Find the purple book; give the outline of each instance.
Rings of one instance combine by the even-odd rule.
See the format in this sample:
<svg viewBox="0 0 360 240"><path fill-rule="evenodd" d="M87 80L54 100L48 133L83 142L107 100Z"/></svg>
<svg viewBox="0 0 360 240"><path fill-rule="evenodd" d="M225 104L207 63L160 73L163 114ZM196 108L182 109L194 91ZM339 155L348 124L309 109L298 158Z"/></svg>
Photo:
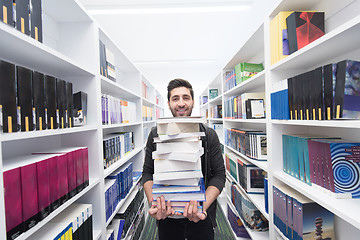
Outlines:
<svg viewBox="0 0 360 240"><path fill-rule="evenodd" d="M72 151L72 152L75 159L76 173L76 180L77 192L80 192L83 188L84 178L83 161L83 155L81 151L81 149L76 149L78 150Z"/></svg>
<svg viewBox="0 0 360 240"><path fill-rule="evenodd" d="M59 207L60 203L59 184L59 178L58 161L58 157L56 156L49 156L49 160L48 158L49 164L49 173L50 193L50 211L53 211Z"/></svg>
<svg viewBox="0 0 360 240"><path fill-rule="evenodd" d="M70 192L69 188L68 167L68 163L66 154L58 154L58 163L57 168L58 166L59 187L59 191L60 203L61 204L65 202L69 199L69 192Z"/></svg>
<svg viewBox="0 0 360 240"><path fill-rule="evenodd" d="M89 169L88 152L88 148L82 148L81 150L83 163L83 167L82 170L83 168L84 182L84 188L88 186L89 184Z"/></svg>
<svg viewBox="0 0 360 240"><path fill-rule="evenodd" d="M22 201L22 210L24 226L25 230L29 229L36 225L38 221L38 215L39 211L38 206L39 201L38 200L38 194L37 171L37 163L32 163L27 165L20 167L21 175L21 179Z"/></svg>
<svg viewBox="0 0 360 240"><path fill-rule="evenodd" d="M8 170L3 172L4 190L5 210L6 230L8 239L13 239L20 235L23 231L22 210L21 186L20 175L20 167L14 169Z"/></svg>
<svg viewBox="0 0 360 240"><path fill-rule="evenodd" d="M48 216L50 212L50 194L49 165L50 160L49 159L45 159L37 162L37 176L38 200L39 216L39 220L41 220Z"/></svg>

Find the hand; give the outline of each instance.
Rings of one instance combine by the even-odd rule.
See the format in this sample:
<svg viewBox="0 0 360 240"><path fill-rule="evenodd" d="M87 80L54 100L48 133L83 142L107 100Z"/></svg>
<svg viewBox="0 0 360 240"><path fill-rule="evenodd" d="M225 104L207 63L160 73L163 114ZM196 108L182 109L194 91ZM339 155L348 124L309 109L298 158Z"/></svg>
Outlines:
<svg viewBox="0 0 360 240"><path fill-rule="evenodd" d="M192 221L196 223L200 221L201 220L205 220L207 216L206 211L202 212L198 212L198 206L197 201L191 200L190 203L187 203L184 210L183 216L187 217L190 221Z"/></svg>
<svg viewBox="0 0 360 240"><path fill-rule="evenodd" d="M175 211L172 209L170 201L165 202L165 200L163 196L160 197L162 198L157 198L157 206L151 206L151 207L148 212L149 212L150 216L158 220L168 218L166 217L171 216L175 214Z"/></svg>

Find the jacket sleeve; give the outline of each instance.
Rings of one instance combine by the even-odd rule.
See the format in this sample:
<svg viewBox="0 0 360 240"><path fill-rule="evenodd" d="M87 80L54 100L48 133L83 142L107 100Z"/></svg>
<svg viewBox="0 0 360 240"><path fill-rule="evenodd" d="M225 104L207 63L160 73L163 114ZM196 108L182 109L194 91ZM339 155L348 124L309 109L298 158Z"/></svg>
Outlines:
<svg viewBox="0 0 360 240"><path fill-rule="evenodd" d="M145 150L145 158L143 167L142 178L142 182L143 184L148 181L153 180L154 168L154 162L152 158L152 152L156 150L156 147L154 141L153 143L155 129L153 127L149 134Z"/></svg>
<svg viewBox="0 0 360 240"><path fill-rule="evenodd" d="M210 169L211 175L209 179L209 186L214 186L218 188L220 192L221 192L225 185L226 178L225 171L224 160L222 155L222 151L220 145L219 139L216 133L213 129L209 128L208 131L208 158L210 162Z"/></svg>

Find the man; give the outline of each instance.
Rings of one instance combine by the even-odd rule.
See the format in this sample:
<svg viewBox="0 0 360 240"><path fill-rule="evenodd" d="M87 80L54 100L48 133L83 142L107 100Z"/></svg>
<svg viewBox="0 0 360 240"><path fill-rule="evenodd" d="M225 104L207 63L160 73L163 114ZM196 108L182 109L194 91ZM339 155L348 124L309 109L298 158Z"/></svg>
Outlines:
<svg viewBox="0 0 360 240"><path fill-rule="evenodd" d="M203 204L203 212L198 214L196 201L190 201L185 207L183 214L175 214L170 202L166 202L163 197L157 199L157 206L149 208L149 214L154 218L158 220L158 231L160 240L177 239L194 239L199 240L214 239L214 230L216 226L216 200L225 185L225 169L219 140L214 130L200 124L200 131L204 131L206 135L203 140L204 154L201 158L202 171L204 178L206 190L206 200ZM167 88L168 92L168 105L174 117L190 116L194 105L194 93L191 85L188 81L181 79L175 79L170 81ZM154 167L154 162L152 158L152 152L156 150L156 146L152 139L157 136L157 130L155 126L151 131L149 135L146 147L146 154L143 169L143 175L142 179L144 188L149 204L151 204Z"/></svg>

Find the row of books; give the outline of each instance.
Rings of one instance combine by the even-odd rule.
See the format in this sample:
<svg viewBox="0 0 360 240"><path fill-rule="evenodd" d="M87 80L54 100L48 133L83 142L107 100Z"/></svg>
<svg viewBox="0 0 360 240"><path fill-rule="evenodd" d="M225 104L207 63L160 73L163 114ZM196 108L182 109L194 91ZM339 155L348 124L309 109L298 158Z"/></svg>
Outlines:
<svg viewBox="0 0 360 240"><path fill-rule="evenodd" d="M112 215L120 201L126 197L133 185L133 165L131 161L121 167L106 178L105 187L105 201L106 221Z"/></svg>
<svg viewBox="0 0 360 240"><path fill-rule="evenodd" d="M266 173L265 171L249 162L237 155L233 153L225 153L225 161L226 169L235 180L237 182L238 182L247 193L264 193L264 180Z"/></svg>
<svg viewBox="0 0 360 240"><path fill-rule="evenodd" d="M263 215L249 199L242 192L236 184L232 183L231 188L231 201L239 215L242 219L244 224L251 230L258 231L268 231L269 229L269 225L268 221Z"/></svg>
<svg viewBox="0 0 360 240"><path fill-rule="evenodd" d="M133 132L120 132L116 133L116 132L111 134L104 137L103 140L103 149L104 169L108 168L109 167L116 162L122 158L127 154L132 151L135 147L134 142Z"/></svg>
<svg viewBox="0 0 360 240"><path fill-rule="evenodd" d="M25 0L27 1L19 0L3 0L0 3L1 12L0 10L0 21L4 22L4 23L14 27L18 30L40 42L42 42L42 0Z"/></svg>
<svg viewBox="0 0 360 240"><path fill-rule="evenodd" d="M102 123L106 125L108 124L112 124L131 123L136 122L136 103L118 98L107 94L102 94L101 96L102 118Z"/></svg>
<svg viewBox="0 0 360 240"><path fill-rule="evenodd" d="M343 119L360 119L360 91L358 87L359 83L358 74L360 70L360 61L344 60L337 63L330 64L320 67L308 72L303 73L288 79L281 85L287 85L288 93L288 109L291 120L320 120Z"/></svg>
<svg viewBox="0 0 360 240"><path fill-rule="evenodd" d="M287 186L273 186L273 215L274 223L277 227L289 240L308 239L335 239L334 226L334 214L326 209Z"/></svg>
<svg viewBox="0 0 360 240"><path fill-rule="evenodd" d="M267 138L266 133L260 130L252 129L240 129L233 128L229 129L225 129L225 145L230 147L248 157L257 160L263 160L263 161L267 159Z"/></svg>
<svg viewBox="0 0 360 240"><path fill-rule="evenodd" d="M212 130L213 128L214 130L218 136L221 143L224 138L224 132L223 123L212 123L211 126Z"/></svg>
<svg viewBox="0 0 360 240"><path fill-rule="evenodd" d="M140 239L140 235L141 236L144 229L145 221L145 213L143 210L143 208L141 208L138 212L134 221L128 232L129 239L132 240Z"/></svg>
<svg viewBox="0 0 360 240"><path fill-rule="evenodd" d="M256 75L258 73L264 70L263 64L262 64L242 62L238 64L237 64L234 69L225 73L225 78L224 76L225 81L224 88L225 86L225 91L227 91L235 87L245 81Z"/></svg>
<svg viewBox="0 0 360 240"><path fill-rule="evenodd" d="M68 207L59 214L34 234L27 239L31 240L46 239L63 240L93 240L93 227L92 204L80 204L74 203Z"/></svg>
<svg viewBox="0 0 360 240"><path fill-rule="evenodd" d="M107 48L105 44L100 40L99 39L100 63L100 74L105 77L115 82L116 82L116 75L115 58L114 54L109 50L111 49Z"/></svg>
<svg viewBox="0 0 360 240"><path fill-rule="evenodd" d="M83 103L81 97L83 93L77 93L73 95L73 87L72 83L35 71L7 62L0 60L0 131L6 133L14 132L64 128L70 128L76 125L81 125L79 119L74 119L74 115L78 117L78 111L82 111L86 104Z"/></svg>
<svg viewBox="0 0 360 240"><path fill-rule="evenodd" d="M271 59L271 65L283 59L287 56L293 53L319 38L325 34L324 30L325 30L324 12L304 11L280 11L270 22L270 41L271 49L270 53Z"/></svg>
<svg viewBox="0 0 360 240"><path fill-rule="evenodd" d="M271 101L271 119L286 120L290 120L289 103L288 84L288 80L283 80L278 82L277 82L272 85L272 91L270 95Z"/></svg>
<svg viewBox="0 0 360 240"><path fill-rule="evenodd" d="M134 198L124 212L120 212L119 215L120 219L122 219L125 221L121 237L121 239L124 239L126 235L130 236L134 235L136 229L135 228L138 224L137 220L138 220L142 219L138 217L141 216L144 211L144 191L142 187L139 190L136 194ZM134 238L137 239L139 238Z"/></svg>
<svg viewBox="0 0 360 240"><path fill-rule="evenodd" d="M283 135L282 139L283 143L283 171L292 176L312 186L317 187L324 192L332 196L339 198L360 198L360 187L357 179L360 174L360 142L356 142L339 138L333 137L309 135Z"/></svg>
<svg viewBox="0 0 360 240"><path fill-rule="evenodd" d="M244 239L251 239L251 238L245 227L245 226L239 217L233 211L229 205L228 203L227 205L227 217L228 221L236 236L236 237Z"/></svg>
<svg viewBox="0 0 360 240"><path fill-rule="evenodd" d="M219 105L210 106L209 108L210 110L210 113L208 117L211 118L222 118L222 105L221 104Z"/></svg>
<svg viewBox="0 0 360 240"><path fill-rule="evenodd" d="M3 175L5 198L5 213L7 237L13 239L34 226L40 221L47 217L50 213L89 185L88 148L62 148L59 149L33 153L34 154L9 159L5 160Z"/></svg>
<svg viewBox="0 0 360 240"><path fill-rule="evenodd" d="M180 118L167 118L159 119L157 123L158 137L154 139L156 146L156 151L153 152L154 166L154 184L152 188L153 206L157 205L156 201L158 197L164 196L165 201L171 200L172 207L182 214L186 203L193 199L199 202L205 201L205 189L201 167L201 161L200 157L204 154L204 150L202 146L201 136L205 136L203 132L200 132L200 128L199 124L205 120L204 118L186 117ZM199 203L198 211L202 212L202 208Z"/></svg>
<svg viewBox="0 0 360 240"><path fill-rule="evenodd" d="M216 89L209 89L209 99L213 99L217 97L219 92L219 90L215 88Z"/></svg>
<svg viewBox="0 0 360 240"><path fill-rule="evenodd" d="M238 96L232 96L224 101L225 117L227 119L252 119L265 118L265 92L258 92L256 93L244 93Z"/></svg>
<svg viewBox="0 0 360 240"><path fill-rule="evenodd" d="M153 107L151 107L143 105L142 108L142 120L145 121L152 121L153 119Z"/></svg>

